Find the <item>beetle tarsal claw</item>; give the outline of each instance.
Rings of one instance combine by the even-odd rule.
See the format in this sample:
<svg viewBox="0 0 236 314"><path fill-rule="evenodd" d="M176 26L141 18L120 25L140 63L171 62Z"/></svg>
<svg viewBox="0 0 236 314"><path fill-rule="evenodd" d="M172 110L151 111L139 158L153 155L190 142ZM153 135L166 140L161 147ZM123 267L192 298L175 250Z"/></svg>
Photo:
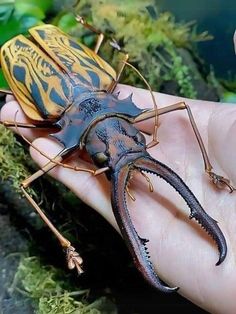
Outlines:
<svg viewBox="0 0 236 314"><path fill-rule="evenodd" d="M80 256L78 252L76 252L74 247L70 246L67 249L66 253L67 257L67 264L69 269L71 270L75 268L76 268L79 275L83 273L83 269L81 267L83 260Z"/></svg>
<svg viewBox="0 0 236 314"><path fill-rule="evenodd" d="M229 179L225 178L222 176L218 175L213 172L209 171L211 172L208 172L208 174L210 177L214 185L215 184L218 188L222 189L226 187L228 187L230 191L230 193L231 193L236 190L231 184Z"/></svg>

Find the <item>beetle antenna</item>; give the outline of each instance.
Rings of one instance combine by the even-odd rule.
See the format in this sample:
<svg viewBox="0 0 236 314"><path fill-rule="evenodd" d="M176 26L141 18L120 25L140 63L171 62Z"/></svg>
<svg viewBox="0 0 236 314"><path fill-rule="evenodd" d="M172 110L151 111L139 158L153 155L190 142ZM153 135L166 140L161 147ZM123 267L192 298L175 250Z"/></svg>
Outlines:
<svg viewBox="0 0 236 314"><path fill-rule="evenodd" d="M158 107L155 99L154 94L150 85L144 77L137 68L128 62L127 61L123 61L123 62L134 70L144 82L145 83L147 87L150 92L154 106L155 114L154 118L155 120L154 124L153 139L148 145L147 143L147 148L150 148L158 144L159 142L157 138L158 120Z"/></svg>

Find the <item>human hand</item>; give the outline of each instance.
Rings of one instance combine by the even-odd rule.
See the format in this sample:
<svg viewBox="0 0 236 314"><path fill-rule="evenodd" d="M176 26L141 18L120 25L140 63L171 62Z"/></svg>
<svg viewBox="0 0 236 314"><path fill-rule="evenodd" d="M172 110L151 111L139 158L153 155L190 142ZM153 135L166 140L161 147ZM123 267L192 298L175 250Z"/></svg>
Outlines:
<svg viewBox="0 0 236 314"><path fill-rule="evenodd" d="M132 180L131 192L137 198L136 202L129 200L129 207L132 219L140 236L150 240L148 245L152 260L160 277L171 286L180 286L179 293L203 308L213 313L236 313L235 295L236 291L236 272L235 263L236 237L235 233L236 227L235 194L229 194L227 190L219 190L211 184L203 169L203 163L197 143L186 114L182 111L167 114L160 117L160 125L158 136L160 143L148 151L154 158L166 164L180 175L196 196L208 214L218 221L228 243L228 254L224 262L219 266L215 266L218 252L214 242L197 223L188 219L188 208L176 192L163 181L151 177L155 192L150 193L145 181L139 176ZM208 146L209 154L216 173L226 175L236 186L236 171L233 161L235 160L233 152L236 142L234 137L236 126L235 122L236 110L235 105L223 104L192 100L186 100L191 108L204 141ZM117 226L111 209L110 198L110 186L104 175L93 177L90 173L78 172L61 167L57 167L49 173L62 182L77 194L81 199L100 213L117 229ZM21 132L41 150L51 157L61 150L61 146L51 139L47 138L47 131L21 129ZM121 99L133 92L133 100L141 109L152 105L151 98L148 91L120 85ZM13 121L19 106L13 99L8 97L7 104L2 108L1 117L3 121ZM159 107L163 107L184 100L177 97L154 93ZM48 160L31 148L31 155L40 166L44 165ZM88 163L74 155L68 163L79 166L92 168ZM147 121L141 127L150 131L153 127L153 121ZM16 121L27 122L27 119L20 110ZM92 194L86 192L93 190Z"/></svg>

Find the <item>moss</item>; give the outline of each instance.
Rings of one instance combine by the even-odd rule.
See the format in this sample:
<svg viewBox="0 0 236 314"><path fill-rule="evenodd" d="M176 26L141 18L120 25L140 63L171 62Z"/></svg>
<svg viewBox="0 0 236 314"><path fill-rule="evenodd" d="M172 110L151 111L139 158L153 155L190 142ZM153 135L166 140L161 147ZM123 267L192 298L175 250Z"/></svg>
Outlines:
<svg viewBox="0 0 236 314"><path fill-rule="evenodd" d="M190 98L196 98L197 94L193 86L192 81L192 76L191 72L189 68L186 64L184 64L182 57L176 53L175 49L171 48L173 49L168 49L169 53L171 57L172 65L169 70L170 71L166 73L165 78L166 81L170 80L174 80L179 86L179 91L180 95Z"/></svg>
<svg viewBox="0 0 236 314"><path fill-rule="evenodd" d="M0 172L1 180L5 181L6 179L12 183L13 187L16 191L20 191L20 183L26 178L30 175L30 173L26 165L26 160L29 159L28 154L26 154L23 147L16 139L12 131L6 128L2 125L0 125ZM31 192L32 194L32 189Z"/></svg>
<svg viewBox="0 0 236 314"><path fill-rule="evenodd" d="M23 257L18 267L13 284L11 288L11 292L17 291L25 295L29 298L34 300L35 309L37 314L67 314L71 313L76 314L116 314L117 312L115 305L106 297L102 297L89 304L87 300L89 292L89 290L82 290L70 291L72 287L70 282L66 280L65 275L58 270L51 266L43 266L37 257Z"/></svg>

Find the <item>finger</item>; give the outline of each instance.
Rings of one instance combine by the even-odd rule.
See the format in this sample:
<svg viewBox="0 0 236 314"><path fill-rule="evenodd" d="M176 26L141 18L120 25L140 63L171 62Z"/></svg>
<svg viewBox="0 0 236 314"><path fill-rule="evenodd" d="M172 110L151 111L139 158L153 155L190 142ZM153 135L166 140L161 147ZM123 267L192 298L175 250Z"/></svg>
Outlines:
<svg viewBox="0 0 236 314"><path fill-rule="evenodd" d="M84 202L96 210L115 227L117 228L117 225L113 216L110 203L110 187L104 175L94 176L90 173L64 168L62 166L58 166L49 172L50 175L64 184L71 190ZM47 155L52 158L58 154L62 149L62 147L54 141L50 139L39 138L33 142L36 147ZM48 163L48 159L43 156L37 151L31 147L30 152L32 157L41 168L47 163ZM71 165L88 169L94 169L92 165L86 162L76 156L69 161L65 162ZM88 193L88 191L92 191L92 193Z"/></svg>
<svg viewBox="0 0 236 314"><path fill-rule="evenodd" d="M6 97L6 102L10 102L11 101L16 100L14 96L9 94L7 94Z"/></svg>

